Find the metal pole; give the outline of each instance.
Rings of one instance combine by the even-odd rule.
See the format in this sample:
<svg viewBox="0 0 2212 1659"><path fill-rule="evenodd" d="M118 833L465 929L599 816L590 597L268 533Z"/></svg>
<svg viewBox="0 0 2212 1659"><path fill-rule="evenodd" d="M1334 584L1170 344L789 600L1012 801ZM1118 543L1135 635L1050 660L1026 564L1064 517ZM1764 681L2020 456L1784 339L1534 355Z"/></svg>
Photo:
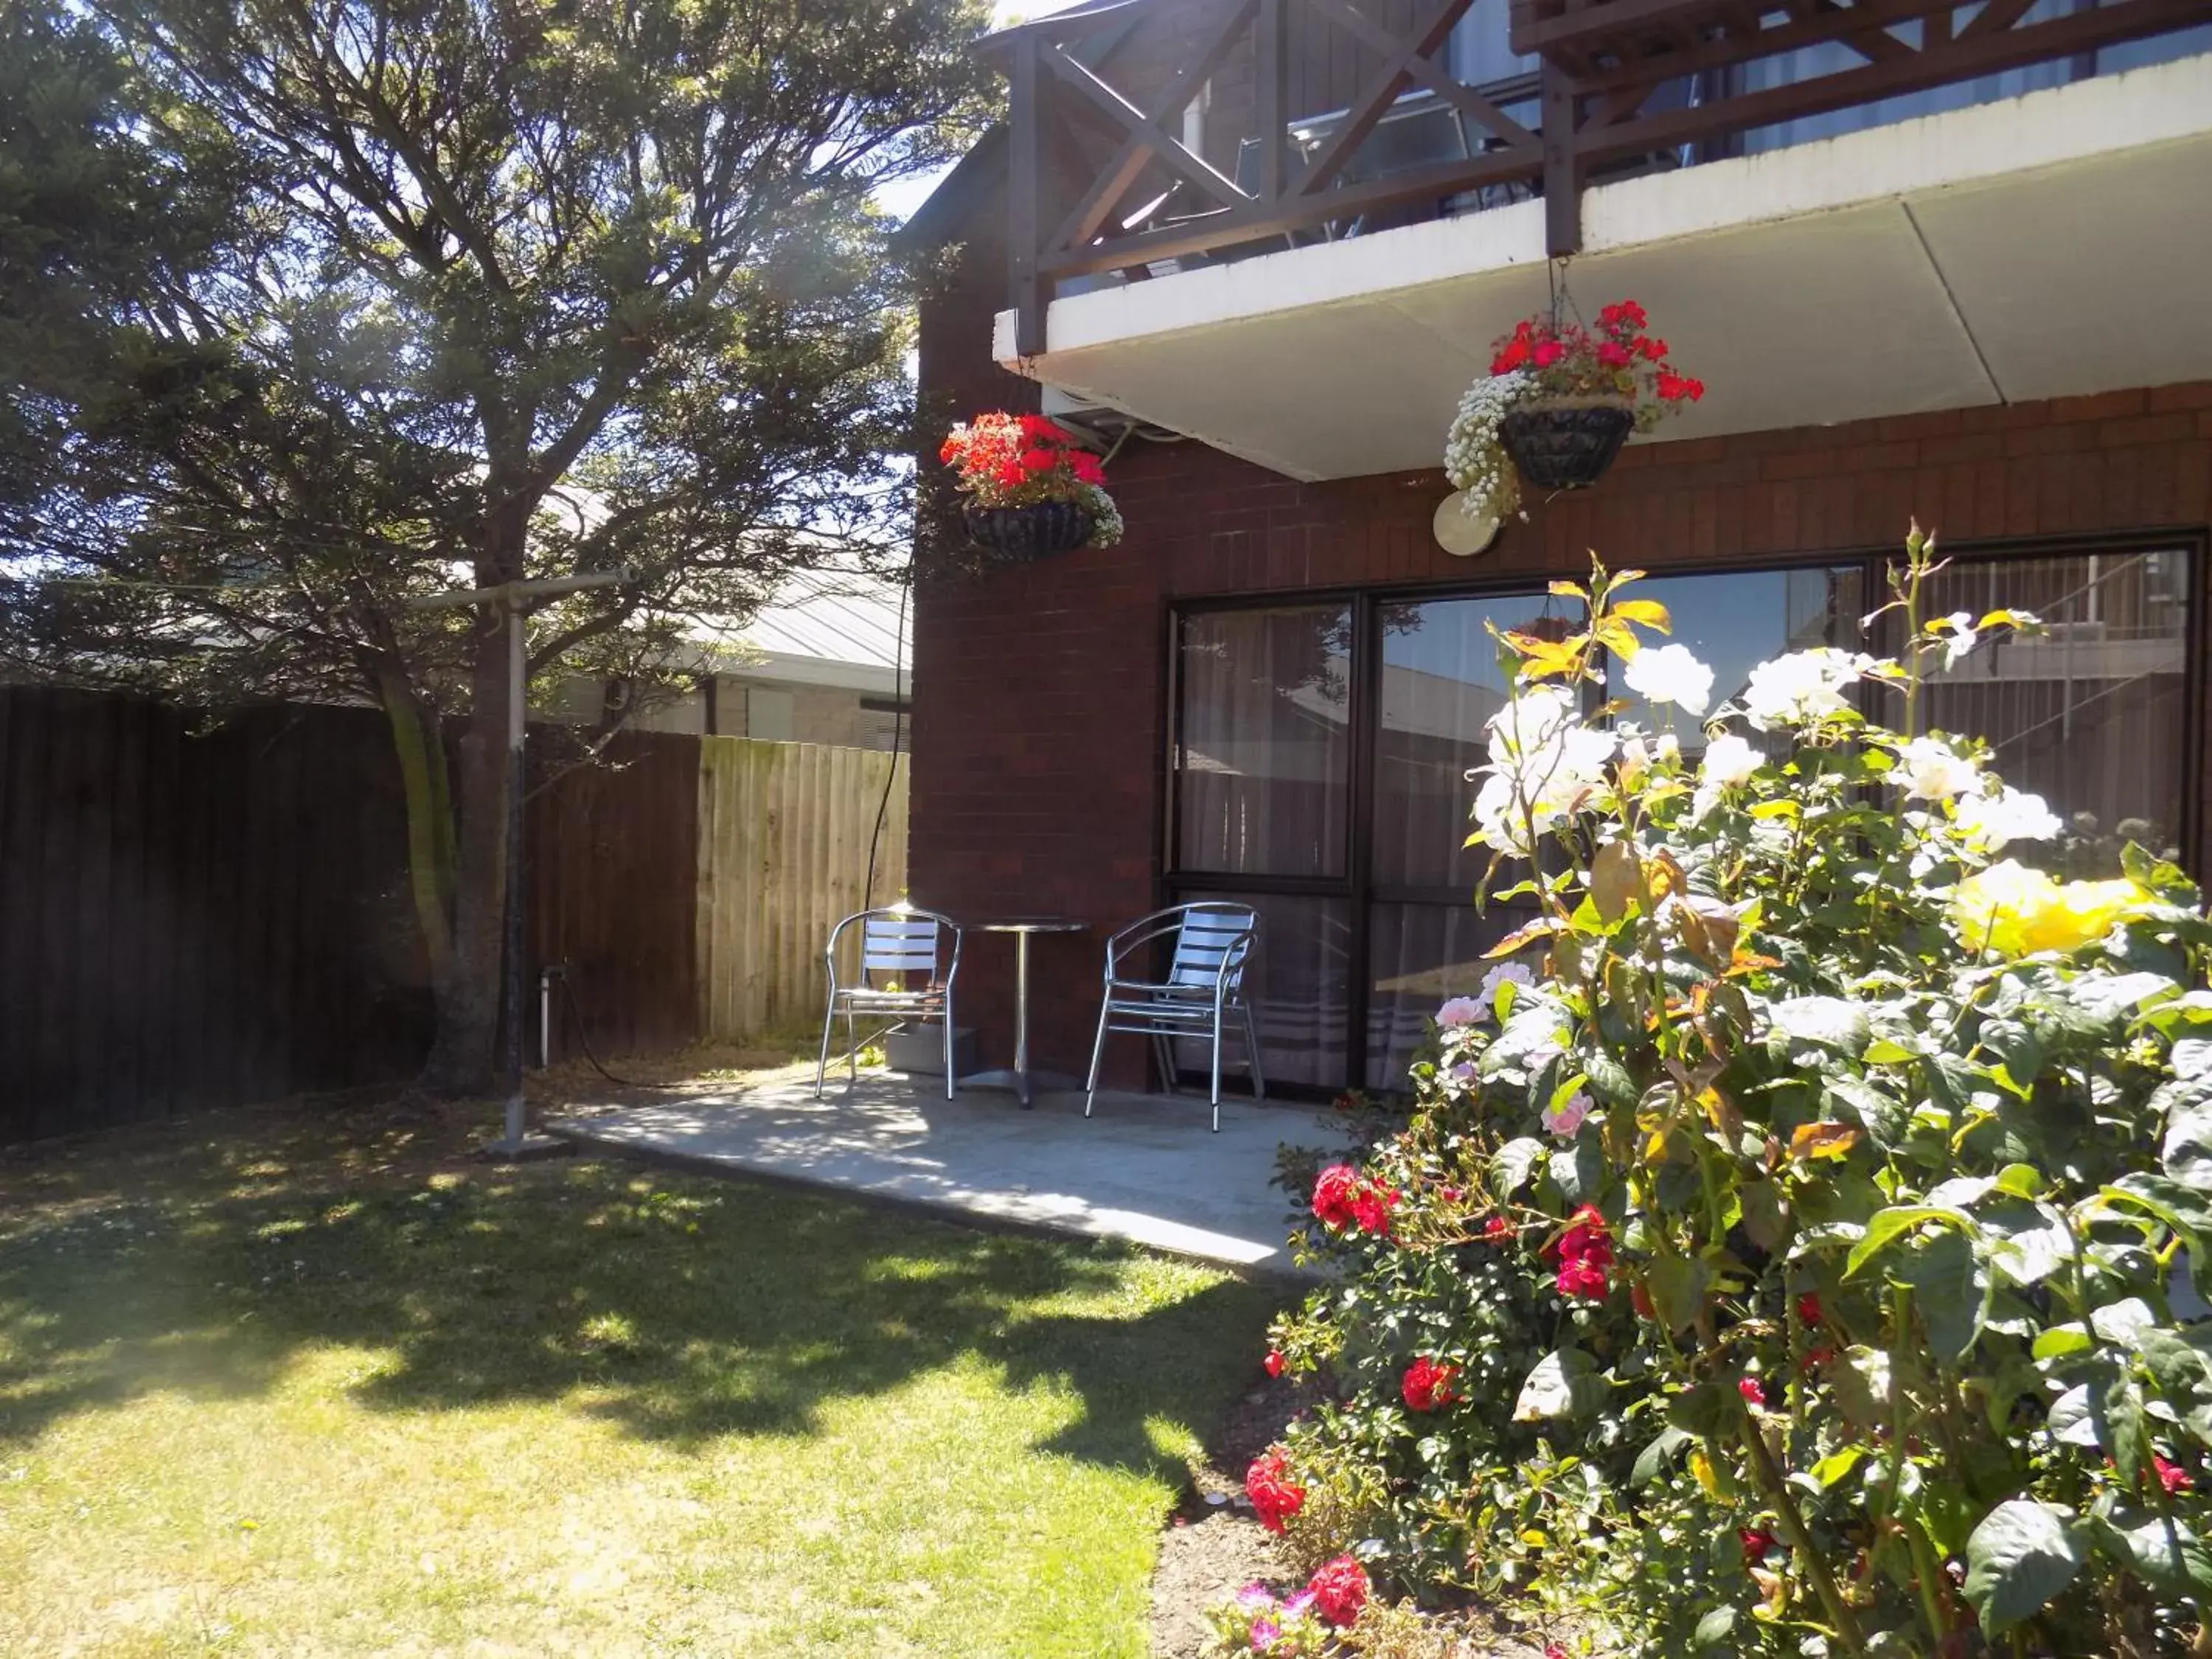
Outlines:
<svg viewBox="0 0 2212 1659"><path fill-rule="evenodd" d="M505 1095L505 1147L519 1150L526 1139L523 1064L526 975L523 866L527 678L525 614L520 596L512 596L505 608L508 642L507 781L501 1080Z"/></svg>
<svg viewBox="0 0 2212 1659"><path fill-rule="evenodd" d="M504 1098L503 1135L484 1150L489 1158L510 1161L570 1151L568 1143L528 1133L523 1087L524 1049L523 1027L526 1000L524 913L524 811L527 675L526 617L534 601L559 594L615 585L635 579L630 568L623 568L424 596L411 602L414 609L435 609L483 605L503 619L507 635L507 805L501 979L501 1035L497 1071Z"/></svg>
<svg viewBox="0 0 2212 1659"><path fill-rule="evenodd" d="M1029 1041L1029 975L1030 933L1026 928L1017 931L1017 999L1014 1068L1018 1103L1024 1109L1032 1108Z"/></svg>

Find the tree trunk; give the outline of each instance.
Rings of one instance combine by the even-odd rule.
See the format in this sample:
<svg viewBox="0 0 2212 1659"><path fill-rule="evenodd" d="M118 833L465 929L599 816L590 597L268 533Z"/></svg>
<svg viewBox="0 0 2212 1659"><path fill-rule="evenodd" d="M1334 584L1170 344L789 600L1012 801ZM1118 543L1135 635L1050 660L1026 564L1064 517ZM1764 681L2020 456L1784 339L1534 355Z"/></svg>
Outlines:
<svg viewBox="0 0 2212 1659"><path fill-rule="evenodd" d="M483 1096L495 1090L495 1048L499 1030L505 908L508 797L507 732L509 696L506 629L523 623L503 609L482 616L472 644L471 713L459 745L459 832L456 845L451 962L448 973L435 985L438 1033L421 1080L426 1091L447 1096Z"/></svg>

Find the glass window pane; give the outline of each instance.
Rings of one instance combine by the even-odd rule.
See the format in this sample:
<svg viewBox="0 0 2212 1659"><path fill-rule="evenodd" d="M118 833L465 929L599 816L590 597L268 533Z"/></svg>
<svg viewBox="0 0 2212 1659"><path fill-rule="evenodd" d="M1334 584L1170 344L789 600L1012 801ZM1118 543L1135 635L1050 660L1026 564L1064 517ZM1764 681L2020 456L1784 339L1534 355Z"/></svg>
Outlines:
<svg viewBox="0 0 2212 1659"><path fill-rule="evenodd" d="M1259 1030L1265 1075L1270 1085L1279 1083L1340 1087L1347 1079L1346 1052L1350 943L1350 908L1341 900L1219 891L1182 895L1183 900L1218 899L1250 906L1259 915L1261 944L1245 980ZM1211 1061L1204 1042L1179 1038L1176 1061L1181 1071L1204 1074ZM1243 1079L1242 1036L1233 1032L1224 1046L1224 1088Z"/></svg>
<svg viewBox="0 0 2212 1659"><path fill-rule="evenodd" d="M1472 889L1488 860L1486 850L1464 848L1475 787L1466 774L1486 762L1485 724L1504 701L1509 684L1498 662L1498 645L1486 626L1543 632L1547 617L1563 628L1568 622L1567 603L1540 595L1507 599L1390 604L1382 606L1382 641L1380 732L1376 749L1372 878L1381 885Z"/></svg>
<svg viewBox="0 0 2212 1659"><path fill-rule="evenodd" d="M2154 852L2173 852L2180 836L2185 763L2190 556L2181 550L2051 558L1957 561L1936 575L1923 597L1928 617L2014 606L2034 611L2048 625L2046 635L1984 643L1946 672L1936 663L1921 714L1923 726L1990 741L1996 769L2012 786L2039 793L2075 832L2063 851L2075 874L2115 874L2120 844L2132 839Z"/></svg>
<svg viewBox="0 0 2212 1659"><path fill-rule="evenodd" d="M1370 952L1373 979L1368 1020L1366 1083L1370 1089L1399 1092L1407 1088L1407 1070L1428 1036L1428 1025L1441 1004L1450 997L1474 993L1492 965L1484 953L1507 933L1534 917L1532 907L1493 905L1479 916L1471 905L1378 904L1371 911Z"/></svg>
<svg viewBox="0 0 2212 1659"><path fill-rule="evenodd" d="M1313 877L1343 874L1348 791L1351 620L1347 606L1194 613L1182 618L1180 632L1180 720L1176 763L1178 867L1183 870Z"/></svg>
<svg viewBox="0 0 2212 1659"><path fill-rule="evenodd" d="M1641 580L1627 587L1621 597L1656 599L1669 611L1672 633L1644 635L1654 644L1680 643L1715 672L1710 707L1741 696L1752 668L1778 655L1824 645L1862 648L1861 618L1866 611L1862 568L1851 566ZM1687 749L1702 747L1701 721L1674 708L1647 704L1626 684L1623 663L1616 659L1608 665L1608 696L1629 704L1619 718L1651 731L1674 729Z"/></svg>

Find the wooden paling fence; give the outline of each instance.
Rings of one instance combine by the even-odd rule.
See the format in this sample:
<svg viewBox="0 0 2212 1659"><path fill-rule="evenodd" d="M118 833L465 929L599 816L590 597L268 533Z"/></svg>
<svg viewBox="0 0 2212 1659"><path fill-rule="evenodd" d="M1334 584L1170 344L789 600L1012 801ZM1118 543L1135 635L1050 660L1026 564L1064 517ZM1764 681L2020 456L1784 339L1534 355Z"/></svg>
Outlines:
<svg viewBox="0 0 2212 1659"><path fill-rule="evenodd" d="M399 779L383 720L373 709L301 707L242 710L216 722L148 702L32 688L0 687L0 1145L295 1094L403 1082L420 1067L434 1029L426 964L408 893ZM562 963L572 992L554 1001L553 1053L574 1056L586 1036L602 1055L762 1034L820 1013L822 944L836 918L861 906L872 835L893 758L886 753L759 741L641 733L617 739L602 765L560 769L561 744L534 741L527 856L529 969ZM906 880L907 769L900 761L884 817L873 888L878 903L898 897ZM526 1043L537 1054L538 1002L533 982Z"/></svg>
<svg viewBox="0 0 2212 1659"><path fill-rule="evenodd" d="M903 759L876 751L710 737L700 740L696 931L701 1036L729 1039L786 1028L820 1018L827 997L822 952L829 931L842 915L896 900L905 889L908 812L907 769ZM872 840L876 847L873 882L867 882Z"/></svg>

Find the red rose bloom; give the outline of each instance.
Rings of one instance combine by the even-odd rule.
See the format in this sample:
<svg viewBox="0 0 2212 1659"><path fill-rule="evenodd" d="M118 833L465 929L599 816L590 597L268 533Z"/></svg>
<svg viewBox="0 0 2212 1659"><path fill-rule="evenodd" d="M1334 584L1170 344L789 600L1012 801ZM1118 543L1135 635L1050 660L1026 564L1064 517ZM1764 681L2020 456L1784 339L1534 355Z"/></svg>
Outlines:
<svg viewBox="0 0 2212 1659"><path fill-rule="evenodd" d="M1759 1562L1776 1547L1776 1540L1771 1532L1757 1528L1739 1528L1738 1534L1746 1565L1751 1565Z"/></svg>
<svg viewBox="0 0 2212 1659"><path fill-rule="evenodd" d="M1607 1293L1608 1283L1604 1267L1585 1261L1562 1261L1556 1277L1556 1285L1560 1293L1571 1298L1602 1300Z"/></svg>
<svg viewBox="0 0 2212 1659"><path fill-rule="evenodd" d="M1279 1534L1285 1531L1285 1522L1303 1508L1305 1490L1291 1479L1286 1454L1279 1448L1271 1448L1249 1467L1246 1480L1246 1492L1264 1528Z"/></svg>
<svg viewBox="0 0 2212 1659"><path fill-rule="evenodd" d="M1353 1217L1362 1231L1385 1236L1390 1230L1390 1212L1400 1202L1400 1194L1394 1189L1371 1183L1363 1183L1353 1195L1351 1206Z"/></svg>
<svg viewBox="0 0 2212 1659"><path fill-rule="evenodd" d="M2154 1454L2154 1468L2162 1489L2169 1495L2191 1491L2193 1486L2192 1478L2185 1470L2160 1455Z"/></svg>
<svg viewBox="0 0 2212 1659"><path fill-rule="evenodd" d="M1511 1237L1515 1231L1511 1223L1501 1215L1493 1215L1487 1219L1483 1229L1483 1238L1492 1244L1499 1243Z"/></svg>
<svg viewBox="0 0 2212 1659"><path fill-rule="evenodd" d="M1830 1362L1835 1356L1835 1350L1831 1346L1820 1346L1809 1349L1801 1359L1801 1370L1808 1373Z"/></svg>
<svg viewBox="0 0 2212 1659"><path fill-rule="evenodd" d="M1557 1287L1564 1296L1596 1300L1604 1298L1607 1289L1607 1269L1613 1264L1613 1254L1608 1227L1601 1212L1586 1204L1576 1212L1573 1221L1554 1246L1559 1262L1556 1280Z"/></svg>
<svg viewBox="0 0 2212 1659"><path fill-rule="evenodd" d="M1353 1218L1352 1203L1361 1187L1356 1172L1348 1165L1336 1164L1325 1168L1316 1179L1312 1199L1313 1213L1327 1226L1339 1228L1349 1224Z"/></svg>
<svg viewBox="0 0 2212 1659"><path fill-rule="evenodd" d="M1363 1565L1346 1553L1325 1563L1314 1572L1307 1586L1315 1597L1315 1607L1323 1620L1341 1628L1357 1622L1370 1595L1370 1583Z"/></svg>
<svg viewBox="0 0 2212 1659"><path fill-rule="evenodd" d="M1738 1386L1739 1393L1747 1402L1756 1408L1765 1408L1768 1402L1763 1385L1758 1378L1748 1375L1739 1378Z"/></svg>
<svg viewBox="0 0 2212 1659"><path fill-rule="evenodd" d="M1796 1300L1796 1310L1801 1322L1807 1326L1817 1327L1822 1323L1823 1311L1820 1297L1816 1292L1807 1292L1801 1295Z"/></svg>
<svg viewBox="0 0 2212 1659"><path fill-rule="evenodd" d="M1263 1369L1271 1378L1279 1378L1283 1375L1285 1364L1284 1355L1279 1351L1271 1350L1266 1356L1263 1364Z"/></svg>
<svg viewBox="0 0 2212 1659"><path fill-rule="evenodd" d="M1639 1316L1645 1319L1656 1319L1656 1309L1646 1286L1640 1282L1632 1285L1631 1291L1632 1307Z"/></svg>
<svg viewBox="0 0 2212 1659"><path fill-rule="evenodd" d="M1401 1392L1407 1406L1415 1412L1428 1413L1455 1403L1460 1397L1455 1383L1461 1369L1455 1365L1440 1364L1427 1356L1419 1356L1406 1371L1401 1382Z"/></svg>

